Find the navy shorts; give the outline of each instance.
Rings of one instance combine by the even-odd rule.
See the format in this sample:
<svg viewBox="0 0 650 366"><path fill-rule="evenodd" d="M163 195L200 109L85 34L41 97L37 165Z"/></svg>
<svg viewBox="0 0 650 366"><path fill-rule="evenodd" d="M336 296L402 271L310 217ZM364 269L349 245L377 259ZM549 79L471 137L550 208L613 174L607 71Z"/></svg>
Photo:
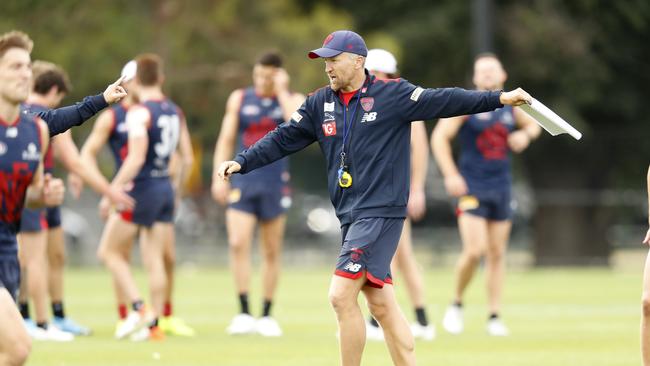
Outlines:
<svg viewBox="0 0 650 366"><path fill-rule="evenodd" d="M121 216L123 220L142 226L151 227L155 222L172 223L174 218L175 200L174 190L168 178L155 178L136 182L129 194L135 199L136 204L133 210L129 211L122 211Z"/></svg>
<svg viewBox="0 0 650 366"><path fill-rule="evenodd" d="M0 254L0 288L4 288L7 290L14 300L17 300L18 292L20 285L20 265L16 254Z"/></svg>
<svg viewBox="0 0 650 366"><path fill-rule="evenodd" d="M21 217L20 232L37 232L45 230L49 228L56 228L61 226L61 210L59 206L45 208L33 209L24 208Z"/></svg>
<svg viewBox="0 0 650 366"><path fill-rule="evenodd" d="M511 192L510 190L491 190L489 191L479 191L460 197L457 204L457 214L467 213L485 218L489 220L502 221L511 219L513 214Z"/></svg>
<svg viewBox="0 0 650 366"><path fill-rule="evenodd" d="M392 284L392 275L390 269L390 265L398 245L404 222L404 218L364 218L356 221L351 224L342 226L342 237L343 241L335 272L339 276L354 279L360 278L365 273L367 280L367 285L381 289L386 284Z"/></svg>
<svg viewBox="0 0 650 366"><path fill-rule="evenodd" d="M258 184L234 186L230 189L228 200L229 204L229 208L249 213L255 215L260 221L267 221L275 218L285 213L291 207L291 194L289 186L285 185L269 186L271 187Z"/></svg>

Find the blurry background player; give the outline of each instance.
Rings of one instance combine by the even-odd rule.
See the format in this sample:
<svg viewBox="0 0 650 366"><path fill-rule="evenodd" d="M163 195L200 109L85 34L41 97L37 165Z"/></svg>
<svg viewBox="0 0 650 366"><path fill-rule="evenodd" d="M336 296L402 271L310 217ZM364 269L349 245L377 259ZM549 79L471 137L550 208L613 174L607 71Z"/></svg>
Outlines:
<svg viewBox="0 0 650 366"><path fill-rule="evenodd" d="M138 233L137 225L121 219L119 212L111 211L103 198L100 207L100 214L106 222L97 252L98 257L107 267L111 271L115 293L118 305L119 320L116 326L116 333L128 314L129 292L133 293L132 298L137 299L130 306L133 311L140 311L144 303L134 282L129 263L133 243ZM82 160L86 168L100 172L97 162L97 155L104 145L108 144L115 163L115 173L119 170L127 154L128 133L125 120L126 114L129 107L136 103L134 93L130 93L127 97L99 115L90 134L85 141L81 151ZM131 61L124 66L121 73L123 84L127 91L131 89L137 66L135 61ZM123 288L120 283L129 283L128 289ZM118 280L119 276L124 276L125 280Z"/></svg>
<svg viewBox="0 0 650 366"><path fill-rule="evenodd" d="M174 189L169 172L169 162L178 145L179 139L183 140L182 146L183 164L192 165L191 145L183 113L176 105L163 94L162 85L164 81L162 61L157 55L143 54L136 58L136 75L131 86L132 92L137 96L139 104L130 107L126 116L128 139L127 147L128 153L112 182L113 187L133 186L129 193L137 200L133 211L121 211L121 218L137 225L140 232L140 244L144 265L148 274L152 309L152 316L147 315L135 287L128 277L119 287L133 292L132 286L136 291L128 294L135 308L117 330L118 339L134 333L134 340L152 339L157 340L163 339L164 335L158 324L158 318L164 313L165 301L170 284L165 267L165 248L173 246L174 234L173 220L175 201ZM141 305L135 310L137 301ZM143 328L144 332L136 332ZM148 327L143 327L148 322Z"/></svg>
<svg viewBox="0 0 650 366"><path fill-rule="evenodd" d="M118 212L111 212L107 199L103 199L100 205L100 213L103 219L107 220L97 253L98 257L102 260L111 271L118 308L119 320L116 328L116 332L128 316L128 304L132 310L137 311L142 307L142 301L132 275L130 267L130 256L133 243L138 233L138 228L136 224L123 220ZM115 163L115 171L119 170L127 154L128 133L125 119L128 108L136 103L135 95L131 93L118 104L113 106L98 117L91 133L86 140L81 151L82 159L86 168L99 172L96 157L103 146L108 144ZM194 330L185 324L183 320L172 315L172 300L173 278L175 261L174 252L174 240L165 249L165 254L164 258L168 284L165 293L165 301L164 310L159 322L160 328L167 334L186 336L194 336ZM130 61L124 67L121 73L124 87L129 90L134 82L137 66L136 61ZM178 170L185 170L183 164L176 164L171 173L179 178L175 184L176 196L180 195L180 187L183 173ZM185 139L181 139L181 149L183 149ZM122 282L129 285L125 288L121 287ZM129 304L130 298L137 299Z"/></svg>
<svg viewBox="0 0 650 366"><path fill-rule="evenodd" d="M217 144L215 148L212 193L215 200L223 205L228 204L226 212L226 222L230 252L230 263L239 297L240 313L233 318L227 330L231 334L243 334L257 332L264 336L280 336L282 331L275 319L270 316L272 303L280 272L281 253L286 220L286 210L290 207L288 160L283 159L246 175L236 175L230 183L217 177L218 163L230 159L237 145L237 152L247 148L288 119L304 100L304 95L289 92L289 76L282 67L282 60L277 53L268 53L261 56L253 68L253 86L232 92L227 102L226 110ZM259 221L262 254L263 304L262 317L256 322L249 310L248 297L251 270L250 253L256 225Z"/></svg>
<svg viewBox="0 0 650 366"><path fill-rule="evenodd" d="M511 229L512 209L511 187L512 183L510 160L511 151L519 153L526 149L531 141L539 136L541 129L532 118L520 109L505 106L494 111L473 115L441 119L434 130L431 143L435 158L444 177L445 187L449 195L458 198L458 223L463 249L456 268L456 282L454 303L448 307L443 320L444 329L453 334L462 333L464 326L462 314L463 295L482 256L486 256L486 271L489 308L488 333L495 336L505 336L510 333L499 317L504 271L504 257ZM507 75L497 57L491 54L482 54L477 57L474 66L473 82L478 90L498 90L503 88ZM451 142L455 135L459 135L461 150L458 168L453 160Z"/></svg>
<svg viewBox="0 0 650 366"><path fill-rule="evenodd" d="M650 252L649 252L645 263L643 279L642 306L641 338L642 361L644 366L650 366ZM647 185L649 205L650 210L650 167L649 165L647 176ZM650 228L647 232L643 241L644 244L650 245ZM650 219L650 211L649 213L649 221Z"/></svg>
<svg viewBox="0 0 650 366"><path fill-rule="evenodd" d="M411 122L411 174L410 193L407 208L408 216L405 222L397 249L392 262L392 267L397 267L403 276L409 297L414 307L417 322L411 325L411 329L415 338L420 338L424 340L432 340L435 336L435 328L428 323L425 307L422 275L419 270L420 266L415 259L413 251L411 229L411 220L418 221L423 217L426 210L425 181L429 157L426 128L423 121ZM382 49L370 49L366 59L365 67L370 73L381 79L393 79L397 77L397 61L391 53ZM379 323L371 316L367 325L367 339L382 340L383 336Z"/></svg>
<svg viewBox="0 0 650 366"><path fill-rule="evenodd" d="M63 270L65 254L64 234L61 225L61 217L60 206L36 210L24 209L18 240L21 246L20 257L22 266L28 276L24 276L19 302L20 310L31 336L40 340L56 340L63 341L72 339L71 334L80 335L90 334L90 330L78 324L71 319L66 317L63 304ZM33 81L32 90L23 108L32 113L43 112L58 106L70 88L68 77L64 70L50 62L36 61L33 64ZM101 184L98 179L83 168L78 151L72 139L70 130L54 137L45 155L44 165L45 173L53 173L54 157L63 162L67 170L74 172L90 183L92 187L101 192L108 192L113 200L132 204L132 199L123 192L111 191L108 183ZM47 318L47 310L48 288L53 314L53 327L48 327ZM28 303L28 291L35 304L36 325L30 318Z"/></svg>
<svg viewBox="0 0 650 366"><path fill-rule="evenodd" d="M118 82L111 84L101 96L92 97L77 105L60 109L55 112L39 113L48 123L44 123L39 117L31 113L22 113L20 104L28 97L32 80L31 62L30 55L33 43L25 33L13 31L0 35L0 123L0 191L0 273L0 365L22 365L30 353L31 343L15 303L20 280L20 267L17 256L17 243L16 236L19 226L23 206L32 207L39 205L53 206L62 203L64 190L62 181L43 175L43 155L48 146L50 133L61 132L82 122L107 104L118 100L126 94ZM50 123L57 130L52 132L47 130Z"/></svg>

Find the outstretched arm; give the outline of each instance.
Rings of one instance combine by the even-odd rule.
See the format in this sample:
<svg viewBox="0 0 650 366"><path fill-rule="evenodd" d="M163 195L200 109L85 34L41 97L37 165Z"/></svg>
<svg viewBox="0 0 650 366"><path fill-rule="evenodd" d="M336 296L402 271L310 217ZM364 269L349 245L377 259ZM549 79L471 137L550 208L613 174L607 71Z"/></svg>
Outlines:
<svg viewBox="0 0 650 366"><path fill-rule="evenodd" d="M426 120L472 114L490 111L501 107L505 104L515 106L530 102L533 98L521 88L509 92L493 91L472 91L459 88L449 88L425 89L414 85L402 79L398 85L396 103L396 108L403 112L404 121Z"/></svg>
<svg viewBox="0 0 650 366"><path fill-rule="evenodd" d="M119 101L126 95L126 91L121 87L122 77L108 86L104 93L99 95L85 97L82 102L77 103L74 105L46 111L36 114L48 124L50 138L51 137L66 131L73 127L81 124L112 103Z"/></svg>
<svg viewBox="0 0 650 366"><path fill-rule="evenodd" d="M283 157L303 149L312 143L317 140L312 123L310 115L307 110L307 105L310 101L308 98L301 108L293 113L290 121L284 123L261 139L248 149L238 154L233 161L226 161L220 165L216 175L223 179L227 179L232 173L245 173L269 164Z"/></svg>

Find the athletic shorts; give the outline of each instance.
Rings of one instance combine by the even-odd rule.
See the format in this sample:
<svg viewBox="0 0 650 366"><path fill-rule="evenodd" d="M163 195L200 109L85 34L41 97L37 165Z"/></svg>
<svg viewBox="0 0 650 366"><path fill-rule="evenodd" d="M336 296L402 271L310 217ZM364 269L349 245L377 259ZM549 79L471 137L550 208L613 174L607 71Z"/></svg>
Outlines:
<svg viewBox="0 0 650 366"><path fill-rule="evenodd" d="M386 284L393 284L390 266L399 242L405 218L364 218L347 225L342 226L342 245L335 272L336 275L356 280L365 274L367 280L366 284L373 287L381 288Z"/></svg>
<svg viewBox="0 0 650 366"><path fill-rule="evenodd" d="M499 221L511 219L513 214L511 192L510 190L493 190L489 191L482 191L472 192L472 194L463 196L458 199L457 206L457 216L463 213L467 213L478 216L491 220Z"/></svg>
<svg viewBox="0 0 650 366"><path fill-rule="evenodd" d="M134 199L136 203L133 210L121 212L121 218L126 221L142 226L151 227L156 222L170 223L173 222L175 205L174 192L170 181L166 178L156 178L137 181L134 185L132 190L128 192Z"/></svg>
<svg viewBox="0 0 650 366"><path fill-rule="evenodd" d="M267 186L256 184L235 186L230 189L228 200L229 204L229 208L249 213L255 215L260 221L267 221L275 218L285 213L291 207L291 193L288 185Z"/></svg>
<svg viewBox="0 0 650 366"><path fill-rule="evenodd" d="M37 232L49 229L50 228L56 228L61 226L61 210L59 206L45 208L33 209L24 208L21 217L20 232Z"/></svg>
<svg viewBox="0 0 650 366"><path fill-rule="evenodd" d="M18 292L20 285L20 265L16 254L0 254L0 288L4 288L7 290L14 300L17 300Z"/></svg>

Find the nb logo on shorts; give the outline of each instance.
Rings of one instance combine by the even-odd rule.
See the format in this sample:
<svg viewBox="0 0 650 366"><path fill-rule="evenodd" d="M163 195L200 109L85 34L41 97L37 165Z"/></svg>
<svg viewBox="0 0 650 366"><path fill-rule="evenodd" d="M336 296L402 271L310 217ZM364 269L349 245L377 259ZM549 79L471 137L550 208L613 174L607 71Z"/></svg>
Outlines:
<svg viewBox="0 0 650 366"><path fill-rule="evenodd" d="M348 262L344 268L344 270L350 271L351 272L356 273L361 269L362 265L360 264L355 263L351 262Z"/></svg>

